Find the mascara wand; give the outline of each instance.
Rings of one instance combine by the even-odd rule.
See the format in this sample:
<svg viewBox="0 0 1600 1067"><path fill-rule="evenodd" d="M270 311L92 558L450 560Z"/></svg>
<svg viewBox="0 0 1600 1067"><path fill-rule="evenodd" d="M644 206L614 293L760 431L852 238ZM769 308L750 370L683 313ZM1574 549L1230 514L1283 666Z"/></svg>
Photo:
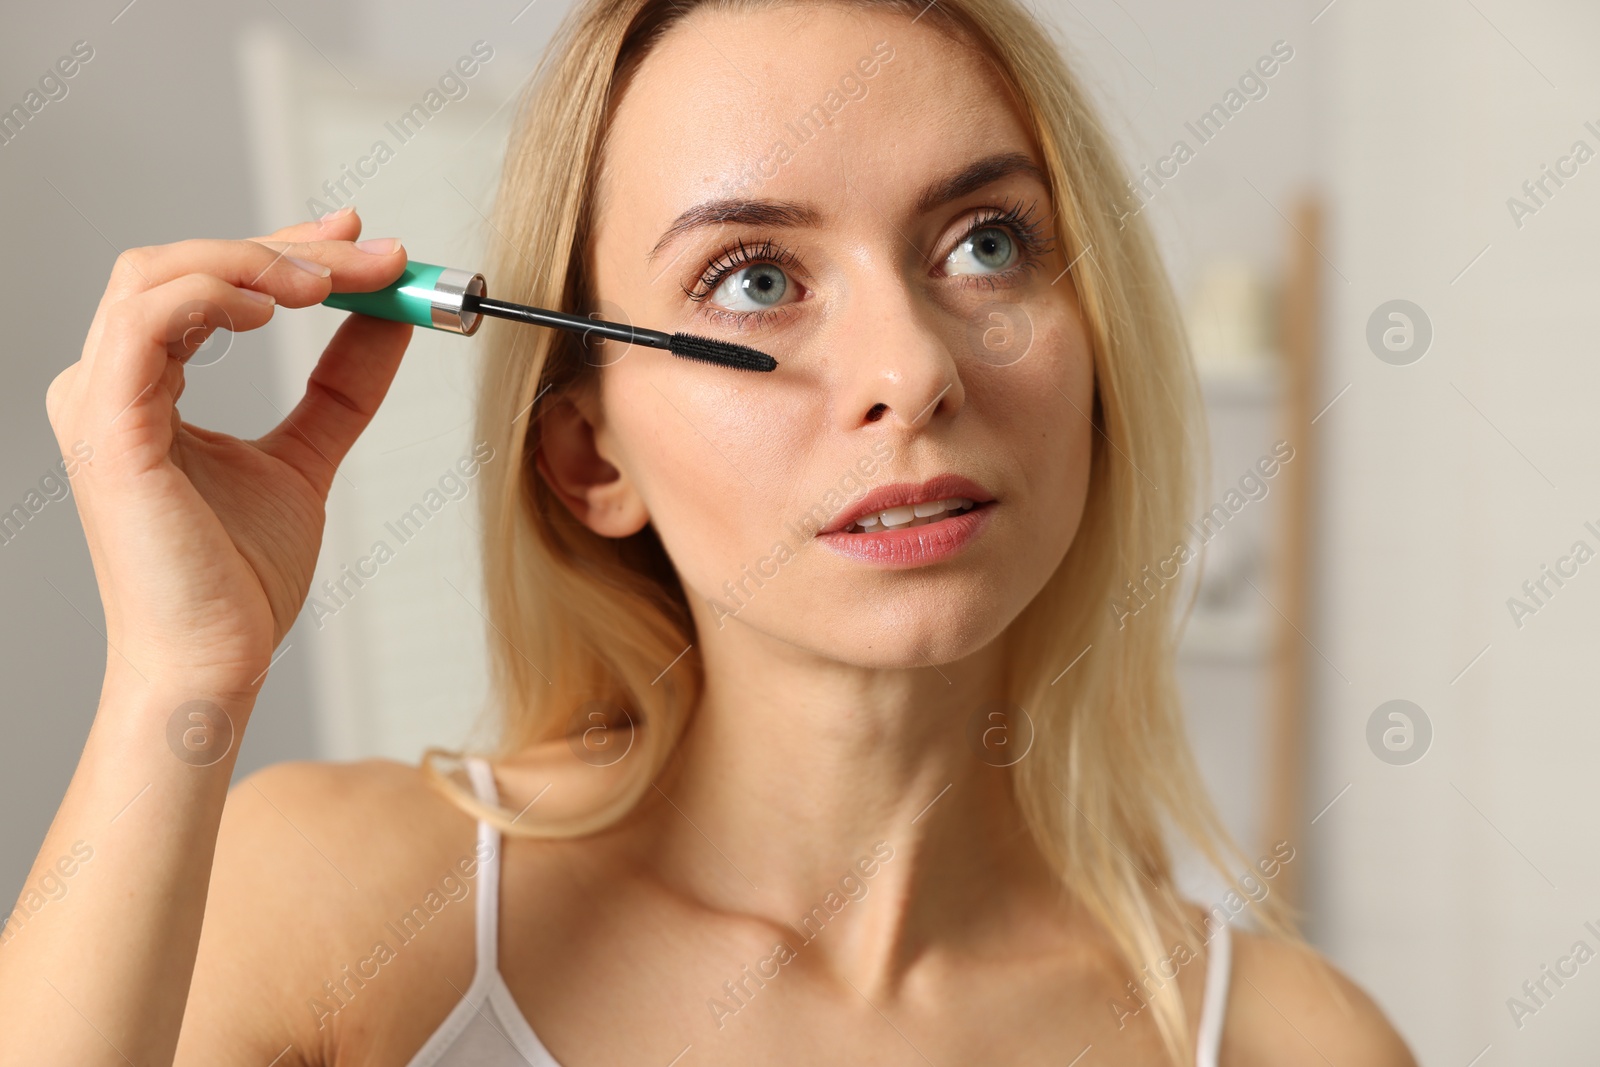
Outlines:
<svg viewBox="0 0 1600 1067"><path fill-rule="evenodd" d="M770 372L778 366L771 356L746 346L680 333L673 334L488 298L482 273L411 261L395 283L381 290L359 293L334 293L322 302L325 306L470 336L477 330L484 316L577 332L668 351L675 355L733 369Z"/></svg>

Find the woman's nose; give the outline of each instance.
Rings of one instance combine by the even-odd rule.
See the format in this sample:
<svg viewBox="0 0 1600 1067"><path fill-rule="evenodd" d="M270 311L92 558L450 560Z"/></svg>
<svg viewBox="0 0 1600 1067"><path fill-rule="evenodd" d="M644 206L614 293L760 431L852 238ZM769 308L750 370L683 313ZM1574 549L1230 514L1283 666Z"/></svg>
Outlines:
<svg viewBox="0 0 1600 1067"><path fill-rule="evenodd" d="M835 362L840 374L838 417L846 430L887 419L913 430L927 426L937 418L953 416L964 403L965 393L944 312L899 285L888 288L878 285L875 297L851 299L835 329L836 347L844 356Z"/></svg>

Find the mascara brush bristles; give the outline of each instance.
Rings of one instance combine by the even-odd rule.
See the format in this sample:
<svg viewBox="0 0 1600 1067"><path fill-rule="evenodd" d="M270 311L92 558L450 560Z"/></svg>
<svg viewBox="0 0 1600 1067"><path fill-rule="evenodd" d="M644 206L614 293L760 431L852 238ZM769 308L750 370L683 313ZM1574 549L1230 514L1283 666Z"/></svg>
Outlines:
<svg viewBox="0 0 1600 1067"><path fill-rule="evenodd" d="M749 347L682 333L671 334L669 349L673 354L731 368L763 372L775 370L777 364L773 357Z"/></svg>
<svg viewBox="0 0 1600 1067"><path fill-rule="evenodd" d="M514 321L553 328L635 344L666 350L676 355L734 369L768 372L776 369L778 363L772 357L749 347L681 333L672 334L504 301L482 296L468 295L462 299L462 311Z"/></svg>

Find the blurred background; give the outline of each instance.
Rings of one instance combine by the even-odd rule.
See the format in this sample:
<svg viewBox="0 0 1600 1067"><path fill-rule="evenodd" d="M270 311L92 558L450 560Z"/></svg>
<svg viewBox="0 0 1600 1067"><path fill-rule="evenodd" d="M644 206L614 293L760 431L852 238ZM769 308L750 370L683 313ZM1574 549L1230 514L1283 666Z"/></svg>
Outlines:
<svg viewBox="0 0 1600 1067"><path fill-rule="evenodd" d="M1250 856L1267 856L1285 841L1295 857L1268 887L1302 906L1311 940L1375 996L1426 1064L1592 1063L1600 1033L1600 964L1526 994L1579 940L1600 951L1596 673L1600 532L1594 294L1600 275L1600 104L1595 65L1600 9L1572 0L1214 0L1037 0L1104 112L1138 181L1129 202L1155 225L1189 321L1207 395L1213 470L1192 528L1208 556L1180 665L1192 735L1219 805ZM514 96L566 7L562 0L415 3L113 1L32 7L0 36L0 285L12 330L0 416L0 898L14 900L75 764L95 708L105 651L100 607L73 504L56 478L59 453L43 411L45 386L77 353L118 251L193 236L250 236L353 200L374 236L400 235L419 259L476 267L492 235L484 224ZM313 599L280 651L243 744L238 774L285 759L417 758L425 744L470 744L485 691L473 486L441 481L470 449L471 342L420 330L389 400L337 479ZM283 417L339 313L313 308L236 339L219 334L196 359L182 407L186 420L253 437ZM396 551L373 578L347 578L380 539ZM421 503L428 518L399 544L386 526ZM1211 903L1222 887L1193 874L1195 897Z"/></svg>

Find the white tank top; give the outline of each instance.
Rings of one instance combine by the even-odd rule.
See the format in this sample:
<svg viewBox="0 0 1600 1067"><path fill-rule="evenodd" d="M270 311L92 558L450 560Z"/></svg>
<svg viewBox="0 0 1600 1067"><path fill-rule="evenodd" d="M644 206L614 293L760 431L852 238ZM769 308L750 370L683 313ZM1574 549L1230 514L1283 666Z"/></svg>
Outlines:
<svg viewBox="0 0 1600 1067"><path fill-rule="evenodd" d="M491 857L480 864L476 895L476 971L464 997L409 1062L408 1067L561 1067L532 1029L515 1002L499 970L497 958L499 879L501 853L499 828L481 819L477 827L478 854ZM1230 974L1231 940L1228 925L1222 925L1211 939L1207 962L1206 982L1197 1036L1197 1067L1216 1067ZM488 762L472 756L465 763L477 796L484 804L497 805L498 795Z"/></svg>

